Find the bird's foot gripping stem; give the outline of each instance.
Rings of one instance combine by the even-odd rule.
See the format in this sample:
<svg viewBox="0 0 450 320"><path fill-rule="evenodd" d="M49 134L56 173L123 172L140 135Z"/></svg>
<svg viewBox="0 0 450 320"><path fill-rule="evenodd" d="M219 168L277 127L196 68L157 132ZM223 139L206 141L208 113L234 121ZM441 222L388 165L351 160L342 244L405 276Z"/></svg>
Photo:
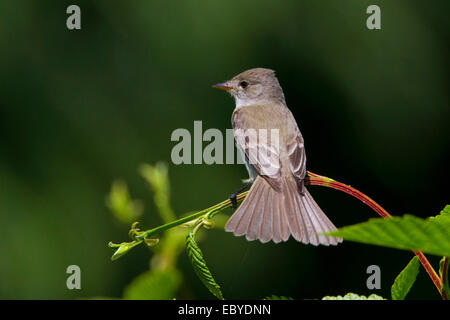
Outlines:
<svg viewBox="0 0 450 320"><path fill-rule="evenodd" d="M252 182L251 180L247 182L240 188L235 192L229 196L229 200L231 201L231 207L234 209L238 208L237 207L237 195L247 188L248 186L252 184L253 180Z"/></svg>

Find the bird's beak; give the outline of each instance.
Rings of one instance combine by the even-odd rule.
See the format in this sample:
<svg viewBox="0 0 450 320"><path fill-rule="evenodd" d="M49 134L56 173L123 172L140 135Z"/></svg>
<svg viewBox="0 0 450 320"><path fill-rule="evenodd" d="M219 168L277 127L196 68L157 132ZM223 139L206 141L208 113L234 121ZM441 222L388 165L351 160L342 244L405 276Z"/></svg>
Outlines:
<svg viewBox="0 0 450 320"><path fill-rule="evenodd" d="M222 82L224 83L220 83L212 85L213 88L215 88L227 91L232 89L232 87L227 83L229 82Z"/></svg>

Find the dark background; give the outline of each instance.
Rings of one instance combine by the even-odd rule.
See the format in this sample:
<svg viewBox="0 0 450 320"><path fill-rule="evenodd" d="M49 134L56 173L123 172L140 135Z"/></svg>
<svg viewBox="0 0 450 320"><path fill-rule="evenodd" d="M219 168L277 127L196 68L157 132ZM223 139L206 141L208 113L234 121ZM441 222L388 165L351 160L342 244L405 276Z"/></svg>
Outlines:
<svg viewBox="0 0 450 320"><path fill-rule="evenodd" d="M219 203L240 186L240 179L248 177L243 165L171 165L171 132L178 127L193 130L193 120L203 120L203 128L228 129L234 104L231 98L209 86L252 67L266 67L276 70L290 107L305 138L309 170L348 183L371 196L395 216L407 213L422 217L436 215L449 201L448 187L449 135L449 1L300 1L296 0L276 1L40 1L8 0L0 3L0 299L86 298L95 296L121 297L125 284L148 268L149 251L138 248L116 262L110 262L111 250L106 247L107 241L126 242L128 227L116 222L104 204L112 181L119 178L126 180L133 197L145 199L146 211L141 223L146 228L162 224L155 213L150 192L137 171L139 164L166 161L169 165L172 205L178 215ZM351 292L389 296L393 279L413 256L410 252L346 242L334 248L306 246L292 241L279 245L248 242L219 230L210 230L201 245L209 265L227 298L260 298L273 294L309 299ZM376 214L356 200L329 188L309 187L316 200L337 227L373 218ZM184 298L212 298L192 270L183 252L179 260L184 278ZM440 297L423 269L408 298L436 299ZM366 267L372 264L381 266L383 289L371 291L366 288ZM82 271L82 291L66 289L67 265L78 264ZM66 30L67 5L76 3L81 7L82 30ZM380 5L382 30L366 29L366 7L371 4ZM429 256L436 269L439 257Z"/></svg>

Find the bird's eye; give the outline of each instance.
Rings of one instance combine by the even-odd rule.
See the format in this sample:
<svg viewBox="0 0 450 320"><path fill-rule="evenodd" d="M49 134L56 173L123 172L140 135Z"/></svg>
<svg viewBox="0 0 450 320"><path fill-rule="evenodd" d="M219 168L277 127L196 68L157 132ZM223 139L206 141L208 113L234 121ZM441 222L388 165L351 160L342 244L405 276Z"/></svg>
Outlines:
<svg viewBox="0 0 450 320"><path fill-rule="evenodd" d="M245 89L248 85L248 82L244 81L241 81L240 84L241 87Z"/></svg>

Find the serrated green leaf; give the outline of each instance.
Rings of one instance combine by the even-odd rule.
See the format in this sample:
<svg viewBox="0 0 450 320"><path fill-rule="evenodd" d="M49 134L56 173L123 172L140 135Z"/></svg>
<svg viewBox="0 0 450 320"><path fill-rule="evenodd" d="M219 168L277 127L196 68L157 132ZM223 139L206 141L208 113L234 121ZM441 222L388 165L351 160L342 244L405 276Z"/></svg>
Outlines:
<svg viewBox="0 0 450 320"><path fill-rule="evenodd" d="M219 299L224 300L223 296L219 286L213 277L204 260L202 252L195 241L194 235L192 232L187 235L186 240L186 250L188 255L190 259L195 272L200 279L210 292Z"/></svg>
<svg viewBox="0 0 450 320"><path fill-rule="evenodd" d="M420 263L417 257L415 255L412 260L408 264L400 273L396 278L391 288L391 295L393 300L403 300L413 285L419 272Z"/></svg>
<svg viewBox="0 0 450 320"><path fill-rule="evenodd" d="M366 222L361 223L341 228L333 232L327 233L328 236L341 237L347 240L364 243L407 250L419 250L425 253L441 256L450 256L450 215L446 212L449 210L448 206L443 210L444 214L434 218L424 219L409 215L401 217L383 218L373 218Z"/></svg>
<svg viewBox="0 0 450 320"><path fill-rule="evenodd" d="M321 299L324 300L386 300L386 299L382 297L375 294L371 294L371 295L367 297L363 295L360 295L352 293L347 293L346 295L342 296L326 296Z"/></svg>
<svg viewBox="0 0 450 320"><path fill-rule="evenodd" d="M272 296L268 296L263 299L264 300L294 300L293 298L284 296L270 295Z"/></svg>
<svg viewBox="0 0 450 320"><path fill-rule="evenodd" d="M178 270L171 268L161 269L151 270L144 273L135 278L124 290L124 299L133 300L164 300L173 299L178 288L181 283L181 276Z"/></svg>
<svg viewBox="0 0 450 320"><path fill-rule="evenodd" d="M450 205L447 205L441 212L439 216L437 217L441 216L445 216L450 217Z"/></svg>

